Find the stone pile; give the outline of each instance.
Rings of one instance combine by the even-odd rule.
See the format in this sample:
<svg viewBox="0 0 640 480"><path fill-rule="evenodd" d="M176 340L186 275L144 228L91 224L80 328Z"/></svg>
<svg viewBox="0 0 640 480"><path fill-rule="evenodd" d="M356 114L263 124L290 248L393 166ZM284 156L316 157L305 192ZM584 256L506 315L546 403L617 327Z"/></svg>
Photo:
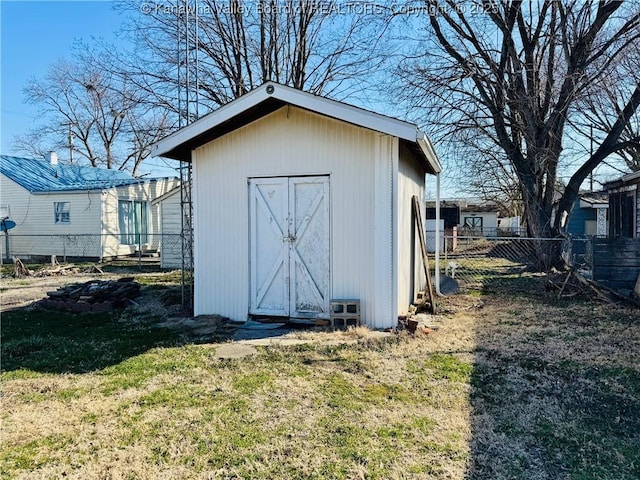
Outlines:
<svg viewBox="0 0 640 480"><path fill-rule="evenodd" d="M92 280L85 283L66 286L55 291L47 292L48 297L40 302L41 306L52 309L82 313L111 311L115 308L123 308L132 303L132 299L139 294L141 285L132 278L128 277L117 280Z"/></svg>

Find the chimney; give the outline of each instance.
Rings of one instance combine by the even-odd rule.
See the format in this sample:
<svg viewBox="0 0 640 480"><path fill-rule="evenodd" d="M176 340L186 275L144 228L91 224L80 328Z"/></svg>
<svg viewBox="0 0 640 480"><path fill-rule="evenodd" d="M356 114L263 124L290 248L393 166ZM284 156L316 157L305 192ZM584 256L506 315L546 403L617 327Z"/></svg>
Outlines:
<svg viewBox="0 0 640 480"><path fill-rule="evenodd" d="M58 163L58 156L56 152L54 151L49 151L45 156L45 160L46 160L52 165L57 165Z"/></svg>

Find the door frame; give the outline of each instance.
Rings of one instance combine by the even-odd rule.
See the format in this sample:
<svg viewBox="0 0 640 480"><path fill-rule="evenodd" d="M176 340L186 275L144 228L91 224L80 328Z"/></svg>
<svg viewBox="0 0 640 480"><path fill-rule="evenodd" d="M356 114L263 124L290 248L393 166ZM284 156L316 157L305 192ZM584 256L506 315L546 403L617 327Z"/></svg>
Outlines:
<svg viewBox="0 0 640 480"><path fill-rule="evenodd" d="M247 292L249 297L248 306L248 317L258 317L262 316L307 319L319 318L328 319L330 315L329 310L332 286L332 270L331 266L332 250L331 195L331 173L320 173L318 174L253 176L247 178L248 214L248 264L249 288ZM326 214L327 222L326 231L328 251L327 256L327 270L326 275L327 289L322 312L316 313L295 312L295 302L291 274L291 264L294 263L291 256L283 261L288 269L287 275L288 281L285 286L285 293L288 298L287 306L288 312L284 314L266 311L258 313L253 311L253 298L254 290L253 279L254 275L252 270L254 265L252 263L254 246L252 242L254 235L252 222L251 187L262 180L267 181L277 179L287 180L287 193L289 197L287 203L287 222L291 223L291 205L293 201L290 197L290 179L311 179L323 179L326 183ZM290 247L287 242L283 242L283 250Z"/></svg>

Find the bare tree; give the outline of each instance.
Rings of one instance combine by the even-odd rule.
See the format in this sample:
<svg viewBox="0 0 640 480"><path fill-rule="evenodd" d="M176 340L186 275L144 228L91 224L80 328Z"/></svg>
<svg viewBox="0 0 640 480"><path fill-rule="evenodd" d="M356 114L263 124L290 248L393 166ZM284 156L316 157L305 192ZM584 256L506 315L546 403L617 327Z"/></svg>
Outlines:
<svg viewBox="0 0 640 480"><path fill-rule="evenodd" d="M156 104L184 118L198 116L225 104L267 81L273 81L314 93L343 98L348 94L356 96L384 57L378 49L380 33L378 25L383 19L374 15L361 15L332 3L312 0L262 0L258 1L178 0L145 3L144 9L135 0L120 0L116 7L130 14L132 19L126 30L133 39L137 50L123 54L113 50L111 58L96 59L114 65L119 74L153 97Z"/></svg>
<svg viewBox="0 0 640 480"><path fill-rule="evenodd" d="M502 215L512 217L523 215L522 199L517 176L504 157L504 153L490 146L483 148L473 139L467 144L461 142L456 146L458 163L455 167L459 172L458 177L459 185L483 199L498 206ZM481 154L484 161L469 161L470 158L476 157Z"/></svg>
<svg viewBox="0 0 640 480"><path fill-rule="evenodd" d="M578 194L578 189L590 172L610 155L624 148L625 142L620 138L640 105L640 86L636 83L624 99L618 99L619 109L593 154L580 163L561 193L557 189L559 172L563 170L568 159L564 152L566 133L584 98L596 93L601 80L605 79L616 63L640 38L640 16L638 4L611 0L591 1L497 1L491 0L466 2L429 0L422 4L427 13L429 34L419 46L423 54L407 57L399 69L409 89L404 92L417 100L412 105L420 108L439 126L438 137L455 142L472 138L480 153L489 146L503 157L506 168L517 176L529 233L534 236L545 237L559 234ZM554 218L554 202L558 197L557 212ZM484 162L484 157L476 154L475 159Z"/></svg>
<svg viewBox="0 0 640 480"><path fill-rule="evenodd" d="M592 88L584 98L579 100L576 115L570 121L577 134L582 138L589 138L604 139L624 110L626 101L631 97L634 90L640 82L640 43L628 46L620 57L611 67L610 71L598 81L597 88ZM608 158L605 162L617 170L626 171L640 171L640 115L635 114L623 127L618 142L621 148L615 151L613 158ZM590 151L585 149L591 146L584 142L583 154Z"/></svg>
<svg viewBox="0 0 640 480"><path fill-rule="evenodd" d="M15 143L21 150L38 155L53 148L69 149L69 161L78 163L85 162L94 167L127 170L137 176L142 161L150 154L150 145L168 131L169 125L166 116L149 110L139 93L130 88L126 82L111 72L94 67L89 57L79 51L73 61L61 60L52 65L44 79L32 78L24 89L26 100L40 108L41 124L37 125L26 135L16 138Z"/></svg>

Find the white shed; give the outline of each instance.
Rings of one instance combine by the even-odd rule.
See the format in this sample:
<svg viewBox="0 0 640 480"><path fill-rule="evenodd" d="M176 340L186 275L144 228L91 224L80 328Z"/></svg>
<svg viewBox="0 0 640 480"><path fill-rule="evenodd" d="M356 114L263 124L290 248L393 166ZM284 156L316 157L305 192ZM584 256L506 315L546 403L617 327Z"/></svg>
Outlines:
<svg viewBox="0 0 640 480"><path fill-rule="evenodd" d="M274 83L267 83L157 143L154 154L193 163L194 252L194 314L218 314L239 320L261 315L300 318L329 318L330 299L359 299L362 322L373 328L395 327L399 315L405 315L425 281L411 207L414 194L423 199L426 174L438 174L442 168L428 139L415 125Z"/></svg>
<svg viewBox="0 0 640 480"><path fill-rule="evenodd" d="M152 201L151 205L160 209L160 223L159 248L161 253L160 258L160 267L166 269L170 268L174 269L183 268L185 259L183 251L182 238L183 224L189 221L182 206L182 186L179 185L168 192ZM182 215L186 216L183 221ZM184 188L189 188L186 184Z"/></svg>

